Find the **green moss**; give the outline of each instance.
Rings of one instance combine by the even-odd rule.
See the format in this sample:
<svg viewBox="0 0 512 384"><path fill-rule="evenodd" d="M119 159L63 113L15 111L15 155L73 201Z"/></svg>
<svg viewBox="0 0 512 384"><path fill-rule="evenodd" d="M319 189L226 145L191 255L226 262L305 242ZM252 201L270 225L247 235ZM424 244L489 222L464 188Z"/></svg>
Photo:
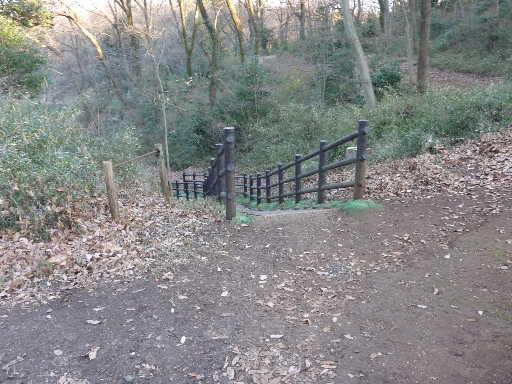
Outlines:
<svg viewBox="0 0 512 384"><path fill-rule="evenodd" d="M240 214L238 215L229 222L234 225L248 225L252 223L252 217L242 214Z"/></svg>
<svg viewBox="0 0 512 384"><path fill-rule="evenodd" d="M344 202L335 201L324 204L328 206L339 209L344 212L350 215L355 215L363 213L372 210L382 209L381 205L370 199L368 200L355 200Z"/></svg>

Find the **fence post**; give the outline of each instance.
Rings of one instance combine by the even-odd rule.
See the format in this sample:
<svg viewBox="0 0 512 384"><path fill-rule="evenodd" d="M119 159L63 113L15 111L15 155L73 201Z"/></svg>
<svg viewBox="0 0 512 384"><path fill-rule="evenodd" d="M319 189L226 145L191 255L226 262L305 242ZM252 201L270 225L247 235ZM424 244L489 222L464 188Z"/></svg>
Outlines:
<svg viewBox="0 0 512 384"><path fill-rule="evenodd" d="M260 173L259 172L256 176L256 189L257 201L257 205L260 205L261 203L261 182L262 174Z"/></svg>
<svg viewBox="0 0 512 384"><path fill-rule="evenodd" d="M301 164L300 160L302 156L300 154L296 154L295 157L295 202L297 203L301 201L301 196L299 192L301 189L301 181L300 177L302 166L301 167L302 163Z"/></svg>
<svg viewBox="0 0 512 384"><path fill-rule="evenodd" d="M369 124L367 120L360 120L358 124L357 151L356 156L357 160L355 170L355 186L353 196L354 200L362 199L365 193L366 189L366 181L368 173L367 154L368 137L367 137L369 129Z"/></svg>
<svg viewBox="0 0 512 384"><path fill-rule="evenodd" d="M236 198L235 175L234 153L235 139L235 129L232 127L226 127L224 130L224 171L225 189L226 219L230 220L236 217Z"/></svg>
<svg viewBox="0 0 512 384"><path fill-rule="evenodd" d="M165 201L168 204L170 204L171 198L171 194L169 186L167 170L165 162L165 159L163 155L162 144L155 144L155 149L158 153L156 154L159 168L159 174L161 190Z"/></svg>
<svg viewBox="0 0 512 384"><path fill-rule="evenodd" d="M319 204L325 203L326 197L325 198L326 192L323 188L326 183L326 172L323 168L325 167L326 163L326 153L323 148L327 145L327 141L323 140L320 143L320 147L318 167L318 187L317 200Z"/></svg>
<svg viewBox="0 0 512 384"><path fill-rule="evenodd" d="M252 175L249 175L249 195L250 201L254 200L254 175L250 174Z"/></svg>
<svg viewBox="0 0 512 384"><path fill-rule="evenodd" d="M248 189L247 182L248 176L247 174L243 174L243 194L244 198L247 198L248 193Z"/></svg>
<svg viewBox="0 0 512 384"><path fill-rule="evenodd" d="M180 196L179 189L179 181L177 180L175 180L175 187L176 193L176 197L179 201Z"/></svg>
<svg viewBox="0 0 512 384"><path fill-rule="evenodd" d="M206 195L206 193L209 188L210 182L211 184L212 171L211 166L209 166L206 178L203 181L203 197L207 196Z"/></svg>
<svg viewBox="0 0 512 384"><path fill-rule="evenodd" d="M215 186L216 168L216 159L212 157L210 160L211 176L208 181L208 195L213 195L215 192Z"/></svg>
<svg viewBox="0 0 512 384"><path fill-rule="evenodd" d="M224 172L224 156L219 156L218 154L222 148L222 144L220 143L215 144L215 145L217 149L217 155L216 159L217 165L216 191L216 195L219 202L222 203L222 199L224 191L223 178L224 178L223 174L221 177L221 172Z"/></svg>
<svg viewBox="0 0 512 384"><path fill-rule="evenodd" d="M197 200L198 196L196 182L196 173L194 172L192 173L193 189L194 199Z"/></svg>
<svg viewBox="0 0 512 384"><path fill-rule="evenodd" d="M183 188L185 193L185 197L188 202L190 200L189 191L189 185L187 181L186 176L187 176L185 172L183 172L182 175L183 184Z"/></svg>
<svg viewBox="0 0 512 384"><path fill-rule="evenodd" d="M120 215L118 202L116 185L115 185L112 161L104 161L103 165L105 176L105 181L110 211L113 221L118 222L120 219Z"/></svg>
<svg viewBox="0 0 512 384"><path fill-rule="evenodd" d="M271 179L270 174L270 170L266 170L265 175L265 185L266 197L266 201L267 203L271 203L271 189L270 185Z"/></svg>
<svg viewBox="0 0 512 384"><path fill-rule="evenodd" d="M279 204L282 204L284 201L284 196L283 198L284 192L284 183L283 185L284 176L283 172L282 165L280 162L278 165L278 188L279 200Z"/></svg>

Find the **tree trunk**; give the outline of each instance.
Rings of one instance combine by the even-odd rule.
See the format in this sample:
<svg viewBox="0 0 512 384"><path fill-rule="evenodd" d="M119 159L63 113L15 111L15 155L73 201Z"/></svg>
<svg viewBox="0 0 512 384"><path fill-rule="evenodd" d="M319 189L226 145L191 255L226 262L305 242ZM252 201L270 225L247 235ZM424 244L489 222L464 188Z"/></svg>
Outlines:
<svg viewBox="0 0 512 384"><path fill-rule="evenodd" d="M186 19L184 0L178 0L179 18L179 24L181 24L181 28L179 30L181 38L185 53L186 67L187 76L192 78L193 74L193 68L192 64L193 52L195 44L196 36L198 25L198 8L197 3L194 14L194 19L192 29L192 35L189 41L187 30L187 17ZM168 0L172 11L175 16L176 21L178 21L172 4L172 0Z"/></svg>
<svg viewBox="0 0 512 384"><path fill-rule="evenodd" d="M414 67L414 33L411 22L409 17L410 11L408 8L410 5L411 0L407 4L407 5L403 3L399 3L403 11L406 24L406 30L405 28L406 35L407 65L408 70L409 80L411 84L415 84L416 77Z"/></svg>
<svg viewBox="0 0 512 384"><path fill-rule="evenodd" d="M419 93L425 93L427 89L427 81L429 61L430 35L431 13L432 13L431 0L421 0L420 17L420 29L419 52L417 71L417 89Z"/></svg>
<svg viewBox="0 0 512 384"><path fill-rule="evenodd" d="M378 0L380 11L379 15L379 19L381 27L382 32L386 35L388 34L389 11L389 5L388 0Z"/></svg>
<svg viewBox="0 0 512 384"><path fill-rule="evenodd" d="M356 55L356 59L359 67L361 82L365 100L368 106L373 107L376 105L376 100L371 80L369 68L367 59L362 47L358 36L355 27L352 15L350 11L349 0L342 0L343 16L343 20L346 34L354 49Z"/></svg>
<svg viewBox="0 0 512 384"><path fill-rule="evenodd" d="M123 104L126 104L126 100L124 96L120 86L105 61L105 57L104 52L100 44L94 35L81 23L76 14L70 12L68 13L58 13L57 16L62 16L66 18L77 27L90 43L96 52L98 61L102 65L115 93Z"/></svg>
<svg viewBox="0 0 512 384"><path fill-rule="evenodd" d="M197 4L207 31L210 37L211 45L210 73L209 97L210 107L216 106L218 83L218 79L220 42L217 33L217 31L208 14L205 6L202 0L197 0Z"/></svg>
<svg viewBox="0 0 512 384"><path fill-rule="evenodd" d="M409 20L411 27L411 36L413 47L413 54L417 54L418 50L417 35L417 0L410 0L408 1L409 9Z"/></svg>
<svg viewBox="0 0 512 384"><path fill-rule="evenodd" d="M234 26L238 41L240 56L241 63L243 64L245 60L244 40L243 37L243 30L239 16L237 11L231 0L225 0L227 6Z"/></svg>
<svg viewBox="0 0 512 384"><path fill-rule="evenodd" d="M305 28L306 18L306 13L305 0L300 0L300 9L298 14L299 24L299 36L300 40L305 40L306 36Z"/></svg>
<svg viewBox="0 0 512 384"><path fill-rule="evenodd" d="M253 1L251 0L246 0L245 4L248 16L249 28L250 28L251 40L253 44L253 48L254 54L258 55L260 46L260 38L259 27L257 19L257 15L255 11Z"/></svg>

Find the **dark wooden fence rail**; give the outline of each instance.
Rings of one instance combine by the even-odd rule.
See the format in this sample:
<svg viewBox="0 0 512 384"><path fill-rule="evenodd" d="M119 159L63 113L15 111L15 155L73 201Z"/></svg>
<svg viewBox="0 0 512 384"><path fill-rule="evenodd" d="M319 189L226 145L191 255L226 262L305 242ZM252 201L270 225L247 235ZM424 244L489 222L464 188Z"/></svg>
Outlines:
<svg viewBox="0 0 512 384"><path fill-rule="evenodd" d="M254 174L245 174L237 177L237 184L240 188L240 193L245 197L260 204L264 201L268 203L274 202L283 203L286 198L294 198L295 202L300 202L304 194L317 193L317 203L325 203L327 190L354 187L353 199L361 199L364 194L365 185L367 174L367 136L369 132L368 120L359 121L357 131L335 141L331 143L321 141L318 149L305 155L297 154L292 162L284 164L278 164L277 168ZM327 171L347 166L355 164L355 174L353 180L330 184L327 183ZM355 156L328 163L328 152L355 140L357 144L357 150ZM303 163L318 156L318 162L316 167L307 170L303 170ZM311 187L304 187L304 179L308 178L317 175L317 182ZM288 176L289 171L293 169L293 175Z"/></svg>
<svg viewBox="0 0 512 384"><path fill-rule="evenodd" d="M207 180L207 173L183 172L181 176L181 180L175 180L171 182L171 188L173 193L176 198L184 198L187 200L193 199L197 199L200 197L205 198L207 193L207 189L205 184Z"/></svg>
<svg viewBox="0 0 512 384"><path fill-rule="evenodd" d="M318 149L304 155L296 154L294 160L284 164L278 164L276 169L252 174L235 175L234 155L235 139L234 128L225 128L223 142L216 145L216 156L210 159L210 165L207 173L182 173L182 178L171 182L172 191L177 198L195 199L199 197L214 196L221 202L225 204L226 212L226 217L229 221L236 216L236 197L237 193L259 204L276 202L280 204L289 198L293 198L296 203L300 202L306 194L316 193L318 203L324 203L326 199L326 191L343 188L354 187L353 199L361 199L364 194L367 175L367 151L369 127L368 121L360 120L356 131L333 142L321 141ZM339 168L349 166L355 164L354 179L336 183L329 184L327 180L328 171ZM328 162L329 152L355 140L356 144L355 156L348 156L340 160ZM309 169L303 169L304 164L317 157L317 165ZM311 181L312 176L317 176L315 183Z"/></svg>
<svg viewBox="0 0 512 384"><path fill-rule="evenodd" d="M177 198L184 198L188 200L192 198L197 199L198 197L215 196L220 202L225 204L226 212L226 219L230 220L236 216L236 197L234 153L235 143L235 131L233 127L224 128L224 135L223 142L216 145L216 156L210 159L210 166L207 173L182 173L182 180L175 180L171 181L172 190Z"/></svg>

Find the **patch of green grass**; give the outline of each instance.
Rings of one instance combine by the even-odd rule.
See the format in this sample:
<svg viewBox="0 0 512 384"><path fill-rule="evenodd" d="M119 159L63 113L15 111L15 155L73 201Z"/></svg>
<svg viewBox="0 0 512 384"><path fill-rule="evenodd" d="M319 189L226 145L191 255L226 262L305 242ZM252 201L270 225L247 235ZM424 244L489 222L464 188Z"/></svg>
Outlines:
<svg viewBox="0 0 512 384"><path fill-rule="evenodd" d="M253 217L242 214L239 214L229 222L234 225L248 225L252 223L252 218Z"/></svg>
<svg viewBox="0 0 512 384"><path fill-rule="evenodd" d="M336 208L350 215L355 215L363 213L372 210L382 209L381 205L370 199L368 200L355 200L343 202L339 201L334 201L323 204L323 206L328 207Z"/></svg>
<svg viewBox="0 0 512 384"><path fill-rule="evenodd" d="M261 211L286 210L318 209L321 208L334 208L339 209L350 215L355 215L370 210L380 209L381 205L371 200L364 200L342 201L336 200L321 204L320 204L315 200L310 199L302 200L297 203L292 199L285 200L282 204L272 203L262 203L258 205L255 201L251 201L246 198L239 198L238 203L245 207Z"/></svg>

